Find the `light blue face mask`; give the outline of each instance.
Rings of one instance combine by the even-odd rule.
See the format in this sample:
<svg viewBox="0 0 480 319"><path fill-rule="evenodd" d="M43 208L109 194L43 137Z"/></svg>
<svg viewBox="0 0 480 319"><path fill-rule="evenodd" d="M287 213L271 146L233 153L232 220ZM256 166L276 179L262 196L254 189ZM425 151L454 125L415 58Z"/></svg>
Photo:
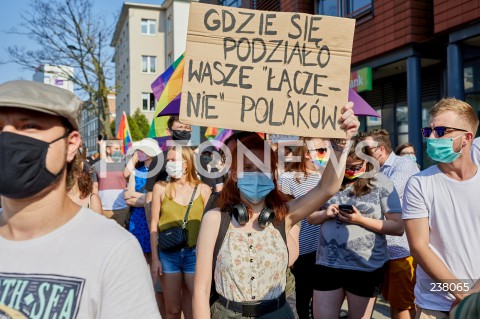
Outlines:
<svg viewBox="0 0 480 319"><path fill-rule="evenodd" d="M416 155L412 154L405 154L407 155L402 155L406 158L407 158L413 162L416 162L417 160Z"/></svg>
<svg viewBox="0 0 480 319"><path fill-rule="evenodd" d="M459 137L460 137L464 134L462 134L454 138L427 138L427 153L432 160L443 163L451 163L457 159L461 155L463 148L458 153L453 150L453 141Z"/></svg>
<svg viewBox="0 0 480 319"><path fill-rule="evenodd" d="M275 187L275 186L271 177L261 172L244 172L242 177L239 177L238 180L237 185L241 193L247 200L253 204L257 204L271 192Z"/></svg>

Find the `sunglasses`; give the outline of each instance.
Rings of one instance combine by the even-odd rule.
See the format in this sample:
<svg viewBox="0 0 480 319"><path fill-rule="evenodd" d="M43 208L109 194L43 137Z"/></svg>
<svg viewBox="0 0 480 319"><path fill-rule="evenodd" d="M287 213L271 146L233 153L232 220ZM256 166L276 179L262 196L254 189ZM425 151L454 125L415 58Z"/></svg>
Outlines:
<svg viewBox="0 0 480 319"><path fill-rule="evenodd" d="M320 154L322 154L322 155L327 153L327 148L319 148L315 149L316 152Z"/></svg>
<svg viewBox="0 0 480 319"><path fill-rule="evenodd" d="M354 165L346 165L346 170L349 171L358 171L362 169L364 165L364 163L360 164Z"/></svg>
<svg viewBox="0 0 480 319"><path fill-rule="evenodd" d="M439 137L443 137L446 134L452 131L458 131L469 132L466 130L457 128L442 126L438 126L433 128L427 127L422 128L421 130L423 137L427 138L431 135L432 131L434 131L437 138Z"/></svg>

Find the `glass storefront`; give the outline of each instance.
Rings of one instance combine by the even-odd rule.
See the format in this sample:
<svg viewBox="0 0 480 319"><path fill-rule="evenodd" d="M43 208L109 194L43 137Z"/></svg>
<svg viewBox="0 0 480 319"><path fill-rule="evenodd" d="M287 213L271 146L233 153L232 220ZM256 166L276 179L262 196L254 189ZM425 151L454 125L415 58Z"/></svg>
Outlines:
<svg viewBox="0 0 480 319"><path fill-rule="evenodd" d="M465 97L465 101L471 105L476 112L477 115L480 119L480 60L466 62L464 68L464 81ZM477 136L479 136L479 132L477 130Z"/></svg>

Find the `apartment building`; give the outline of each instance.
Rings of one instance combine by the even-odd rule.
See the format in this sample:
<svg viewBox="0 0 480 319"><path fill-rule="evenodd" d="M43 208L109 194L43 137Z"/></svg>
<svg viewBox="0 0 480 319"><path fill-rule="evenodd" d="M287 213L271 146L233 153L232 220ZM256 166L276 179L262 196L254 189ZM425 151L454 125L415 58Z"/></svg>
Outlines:
<svg viewBox="0 0 480 319"><path fill-rule="evenodd" d="M189 0L167 0L161 5L155 5L125 2L122 7L120 15L111 44L115 51L114 60L116 71L117 99L116 97L117 127L123 111L131 115L139 108L151 123L153 117L156 103L151 88L151 83L173 63L185 50L188 21Z"/></svg>
<svg viewBox="0 0 480 319"><path fill-rule="evenodd" d="M62 65L54 66L47 64L42 64L37 67L33 76L33 81L52 85L74 92L74 83L69 79L69 75L73 75L74 70L73 67Z"/></svg>
<svg viewBox="0 0 480 319"><path fill-rule="evenodd" d="M82 109L80 116L79 131L82 137L82 141L86 148L88 149L89 155L99 151L99 147L97 145L97 139L100 132L100 125L99 118L97 113L94 109L87 107ZM116 117L116 97L115 92L110 92L107 96L108 102L108 106L110 117L110 121L115 121Z"/></svg>

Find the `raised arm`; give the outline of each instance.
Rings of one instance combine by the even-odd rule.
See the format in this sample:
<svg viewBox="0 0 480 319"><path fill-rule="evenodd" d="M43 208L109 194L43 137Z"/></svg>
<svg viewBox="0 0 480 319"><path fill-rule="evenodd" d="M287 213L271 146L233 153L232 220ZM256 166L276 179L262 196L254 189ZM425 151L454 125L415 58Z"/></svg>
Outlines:
<svg viewBox="0 0 480 319"><path fill-rule="evenodd" d="M359 123L353 112L353 103L349 102L341 109L342 115L339 122L342 125L340 126L346 133L346 145L343 151L331 149L330 159L318 185L308 192L305 196L289 201L289 213L286 218L287 231L295 224L317 210L332 196L339 190L344 174L345 165L350 145L350 139L358 133Z"/></svg>
<svg viewBox="0 0 480 319"><path fill-rule="evenodd" d="M300 224L297 224L292 227L291 228L287 235L287 242L289 258L288 266L291 267L298 258L299 256L299 242Z"/></svg>
<svg viewBox="0 0 480 319"><path fill-rule="evenodd" d="M128 162L124 169L124 177L128 179L132 175L131 173L135 170L135 166L138 161L138 156L136 150L133 155L129 161Z"/></svg>

